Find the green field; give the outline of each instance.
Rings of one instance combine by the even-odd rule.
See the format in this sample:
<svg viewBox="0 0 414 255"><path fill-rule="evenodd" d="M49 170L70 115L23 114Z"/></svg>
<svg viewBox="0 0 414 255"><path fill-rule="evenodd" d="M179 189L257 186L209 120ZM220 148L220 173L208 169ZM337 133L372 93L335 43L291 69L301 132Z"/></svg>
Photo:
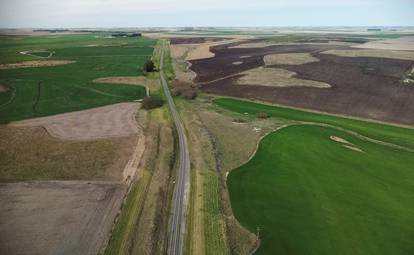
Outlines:
<svg viewBox="0 0 414 255"><path fill-rule="evenodd" d="M35 37L0 37L0 64L34 60L72 60L77 62L59 66L0 70L0 83L9 87L9 91L0 93L0 123L6 123L10 121L55 114L139 99L145 96L145 88L141 86L104 84L97 84L92 81L97 78L112 76L133 76L142 75L142 66L147 59L151 58L154 46L156 41L148 38L113 38L100 34L89 34L87 35L49 36ZM46 54L40 53L42 57L19 54L23 51L43 51L54 52L53 56L47 59L43 58Z"/></svg>
<svg viewBox="0 0 414 255"><path fill-rule="evenodd" d="M265 112L269 114L269 116L288 120L323 123L353 131L368 137L386 142L408 147L409 148L414 149L414 130L412 127L411 129L400 127L370 122L324 114L310 112L283 107L262 104L241 100L229 98L218 98L213 101L215 104L232 111L244 114L254 115L260 112Z"/></svg>
<svg viewBox="0 0 414 255"><path fill-rule="evenodd" d="M228 178L228 185L233 211L240 223L254 233L260 228L261 247L256 254L412 254L414 229L414 153L362 139L347 131L352 130L380 140L396 141L403 145L412 146L414 137L413 130L320 114L279 107L264 105L233 99L215 99L215 103L227 109L242 113L268 112L274 118L329 123L336 127L298 124L284 128L270 134L262 140L254 157L247 163L231 172ZM345 144L329 139L332 135L353 143L352 147L362 150L361 152L345 148Z"/></svg>

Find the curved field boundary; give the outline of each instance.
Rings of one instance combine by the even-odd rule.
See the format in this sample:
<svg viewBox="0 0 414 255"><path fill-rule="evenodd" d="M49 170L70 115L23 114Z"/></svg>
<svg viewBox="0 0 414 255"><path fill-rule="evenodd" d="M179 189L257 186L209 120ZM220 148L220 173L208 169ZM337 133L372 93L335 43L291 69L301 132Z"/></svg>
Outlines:
<svg viewBox="0 0 414 255"><path fill-rule="evenodd" d="M23 55L27 55L35 57L44 59L51 58L55 53L54 51L50 51L44 50L45 51L39 50L37 51L24 51L18 52ZM34 53L37 52L49 52L49 55L47 57L43 57L38 55L32 54L30 53Z"/></svg>
<svg viewBox="0 0 414 255"><path fill-rule="evenodd" d="M9 88L11 92L11 95L9 99L4 103L0 105L0 109L9 104L12 102L13 102L14 99L16 95L16 88L14 86L8 85Z"/></svg>
<svg viewBox="0 0 414 255"><path fill-rule="evenodd" d="M402 146L370 138L362 135L356 132L339 127L323 123L303 122L298 122L300 123L287 124L280 126L275 129L268 132L262 135L257 142L255 149L247 160L239 165L240 166L235 167L232 171L242 166L247 164L256 154L259 148L261 141L266 137L271 134L286 128L293 126L297 126L306 125L313 126L326 127L338 130L352 135L361 140L373 143L384 146L409 152L414 153L414 149L407 148ZM252 250L249 254L252 255L260 248L260 240L259 237L256 243ZM226 174L226 181L227 183L227 178L229 171ZM234 216L234 218L238 223L238 221ZM239 221L239 225L242 226L240 223Z"/></svg>
<svg viewBox="0 0 414 255"><path fill-rule="evenodd" d="M247 160L236 167L233 170L248 163L255 155L259 147L261 141L267 136L282 129L287 128L292 126L307 125L326 127L332 128L349 134L354 136L362 140L384 146L405 151L414 153L414 149L409 148L394 144L382 141L367 137L356 132L332 125L323 123L307 122L297 122L299 123L287 124L283 125L262 135L259 139L256 144L256 147L252 153Z"/></svg>

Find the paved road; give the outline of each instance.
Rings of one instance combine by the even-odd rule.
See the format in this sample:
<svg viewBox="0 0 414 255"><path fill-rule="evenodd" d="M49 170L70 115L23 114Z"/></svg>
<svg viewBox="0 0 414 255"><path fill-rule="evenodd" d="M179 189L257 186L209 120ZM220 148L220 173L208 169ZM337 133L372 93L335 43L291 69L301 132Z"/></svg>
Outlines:
<svg viewBox="0 0 414 255"><path fill-rule="evenodd" d="M164 57L164 46L162 49L160 61L160 77L165 96L167 100L171 115L177 130L179 142L179 165L176 178L172 204L172 209L169 224L168 247L167 253L170 255L181 255L183 252L183 247L185 230L186 220L186 215L189 197L189 189L190 182L189 178L190 174L190 161L186 135L181 119L177 111L167 83L163 69Z"/></svg>

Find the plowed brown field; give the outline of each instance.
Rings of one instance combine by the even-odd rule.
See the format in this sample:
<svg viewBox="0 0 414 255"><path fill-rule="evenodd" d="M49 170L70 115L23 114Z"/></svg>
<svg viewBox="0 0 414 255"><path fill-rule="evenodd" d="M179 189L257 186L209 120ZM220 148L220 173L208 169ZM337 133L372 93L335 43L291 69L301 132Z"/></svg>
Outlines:
<svg viewBox="0 0 414 255"><path fill-rule="evenodd" d="M215 46L210 49L216 57L190 61L192 70L198 74L195 81L202 85L202 90L209 93L253 99L338 114L348 115L404 124L414 124L414 86L402 83L402 77L413 66L414 61L384 57L347 57L324 54L320 53L332 49L355 49L345 45L335 45L326 43L312 44L287 44L256 48L238 48L232 47L241 43L235 43ZM319 61L300 65L277 64L269 67L281 68L297 73L295 77L301 79L323 82L333 86L327 89L308 87L298 85L293 87L276 86L238 85L237 81L242 76L242 72L265 65L263 59L266 55L283 53L310 53L312 57L319 59ZM233 65L237 61L243 61L238 65Z"/></svg>

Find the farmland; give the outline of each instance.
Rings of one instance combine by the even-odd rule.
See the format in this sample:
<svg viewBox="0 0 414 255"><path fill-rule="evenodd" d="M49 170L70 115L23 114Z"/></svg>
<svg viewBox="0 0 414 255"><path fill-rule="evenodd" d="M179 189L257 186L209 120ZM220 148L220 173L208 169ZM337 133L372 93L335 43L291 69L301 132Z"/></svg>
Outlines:
<svg viewBox="0 0 414 255"><path fill-rule="evenodd" d="M130 214L134 220L146 195L145 190L152 168L146 172L138 171L147 164L139 162L144 154L148 157L156 157L157 153L146 148L154 141L147 141L146 118L139 118L143 114L138 100L160 87L156 77L144 76L142 69L144 62L151 58L156 41L148 38L114 37L99 33L87 33L74 35L19 36L0 36L0 162L1 202L3 206L0 211L0 231L5 234L1 238L0 253L11 254L102 254L109 240L110 233L131 183L133 199L128 199L120 221L113 235L129 236L129 232L120 234L118 229L125 230L125 223L132 226ZM109 254L112 247L120 248L117 238L108 250ZM150 139L155 140L159 133L151 133ZM156 191L150 193L157 197L163 193ZM157 238L156 234L150 234L151 238ZM166 170L164 181L169 176ZM141 179L136 182L138 172Z"/></svg>
<svg viewBox="0 0 414 255"><path fill-rule="evenodd" d="M208 58L191 60L191 70L196 73L195 83L199 84L204 92L219 95L238 97L331 113L410 125L414 123L414 86L405 86L402 81L408 71L412 69L414 59L412 51L401 51L378 49L361 49L365 44L344 42L343 39L338 39L319 36L293 37L292 41L284 42L275 41L271 38L263 39L246 39L242 41L213 46L210 49L212 56ZM408 45L411 37L401 37L406 39L402 41ZM401 43L395 42L395 48L399 47Z"/></svg>
<svg viewBox="0 0 414 255"><path fill-rule="evenodd" d="M411 168L413 164L413 129L398 127L279 107L232 99L220 98L212 101L217 105L245 116L254 116L259 112L266 112L276 121L296 121L296 124L290 125L268 135L261 142L252 160L229 173L227 181L233 212L240 223L254 233L260 228L261 246L256 254L330 254L334 248L340 254L410 254L413 248L409 237L413 235L412 225L413 217L412 183L413 175ZM386 141L407 147L401 148L381 141Z"/></svg>
<svg viewBox="0 0 414 255"><path fill-rule="evenodd" d="M19 68L7 69L3 67L0 71L0 83L9 88L6 92L0 92L0 122L5 123L12 121L55 114L60 113L85 109L139 99L145 95L145 88L141 86L134 86L122 84L115 85L92 82L96 79L111 76L135 76L142 75L142 64L152 56L154 40L146 38L112 38L102 35L72 35L68 36L17 37L2 37L0 41L0 64L7 64L25 61L36 61L44 64L50 61L71 61L66 65ZM29 50L33 51L40 50L53 52L52 56L48 57L24 54L19 53Z"/></svg>

